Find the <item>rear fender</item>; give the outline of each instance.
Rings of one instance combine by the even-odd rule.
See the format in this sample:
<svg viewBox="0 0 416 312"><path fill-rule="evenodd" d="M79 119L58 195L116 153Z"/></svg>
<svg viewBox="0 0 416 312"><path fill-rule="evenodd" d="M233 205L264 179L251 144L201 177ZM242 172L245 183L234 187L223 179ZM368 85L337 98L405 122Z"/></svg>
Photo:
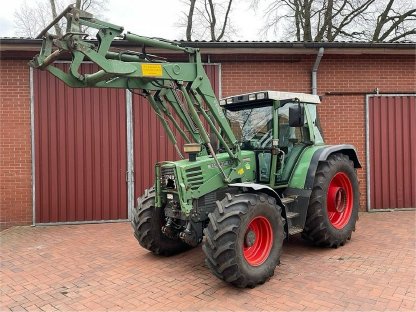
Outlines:
<svg viewBox="0 0 416 312"><path fill-rule="evenodd" d="M251 190L249 191L256 192L254 193L259 192L264 193L276 199L276 203L281 207L282 211L282 216L285 220L285 233L288 233L288 224L286 214L286 208L283 204L280 197L277 192L270 187L269 186L255 183L232 183L228 185L231 187L236 187L244 191Z"/></svg>
<svg viewBox="0 0 416 312"><path fill-rule="evenodd" d="M337 153L341 153L347 155L349 159L353 161L355 168L360 168L362 167L358 159L357 153L354 146L346 144L339 145L327 146L320 149L316 150L312 157L307 174L304 188L310 191L313 187L315 176L316 171L318 166L321 161L326 161L328 157L332 154Z"/></svg>

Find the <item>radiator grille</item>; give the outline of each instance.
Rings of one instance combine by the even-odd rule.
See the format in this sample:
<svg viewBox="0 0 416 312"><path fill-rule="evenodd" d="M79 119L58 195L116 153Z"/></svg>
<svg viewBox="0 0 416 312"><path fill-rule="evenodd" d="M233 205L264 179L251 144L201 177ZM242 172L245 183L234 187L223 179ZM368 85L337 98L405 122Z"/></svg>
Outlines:
<svg viewBox="0 0 416 312"><path fill-rule="evenodd" d="M163 177L169 175L174 175L175 173L174 168L172 167L162 167L161 170L161 176Z"/></svg>
<svg viewBox="0 0 416 312"><path fill-rule="evenodd" d="M203 183L204 182L202 172L201 167L196 167L192 168L186 169L186 177L187 183L190 187L191 190L195 190L199 188Z"/></svg>

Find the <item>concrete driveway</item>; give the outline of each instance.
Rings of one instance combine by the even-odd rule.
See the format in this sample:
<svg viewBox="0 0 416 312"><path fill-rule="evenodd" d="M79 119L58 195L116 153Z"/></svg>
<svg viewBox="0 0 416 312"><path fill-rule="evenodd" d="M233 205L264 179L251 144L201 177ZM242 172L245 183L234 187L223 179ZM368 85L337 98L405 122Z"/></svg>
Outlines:
<svg viewBox="0 0 416 312"><path fill-rule="evenodd" d="M1 310L41 310L45 311L60 310L267 310L324 310L328 311L341 310L355 311L360 310L415 310L416 259L415 250L415 212L362 213L356 230L349 244L337 249L323 249L310 246L297 237L285 243L281 264L270 281L254 289L236 289L219 280L210 273L204 263L204 256L200 247L174 257L166 258L156 257L141 248L133 237L130 223L37 227L17 227L1 232Z"/></svg>

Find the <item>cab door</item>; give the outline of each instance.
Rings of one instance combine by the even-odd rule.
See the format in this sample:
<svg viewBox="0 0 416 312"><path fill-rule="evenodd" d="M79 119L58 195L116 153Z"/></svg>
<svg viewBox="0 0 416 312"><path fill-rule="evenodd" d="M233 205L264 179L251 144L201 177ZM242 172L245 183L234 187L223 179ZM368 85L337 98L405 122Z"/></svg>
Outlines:
<svg viewBox="0 0 416 312"><path fill-rule="evenodd" d="M297 161L304 150L310 143L310 138L308 125L305 115L304 118L305 122L303 126L299 127L291 127L289 124L289 108L300 104L295 103L288 103L278 109L278 127L279 141L278 145L280 152L276 168L276 176L275 180L276 186L287 184Z"/></svg>

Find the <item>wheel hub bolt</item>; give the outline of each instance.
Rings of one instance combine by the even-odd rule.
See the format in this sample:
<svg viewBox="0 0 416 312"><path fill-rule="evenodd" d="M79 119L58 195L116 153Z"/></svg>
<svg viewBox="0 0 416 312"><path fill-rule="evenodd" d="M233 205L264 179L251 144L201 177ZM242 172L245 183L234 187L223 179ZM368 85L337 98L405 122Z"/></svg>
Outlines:
<svg viewBox="0 0 416 312"><path fill-rule="evenodd" d="M250 230L246 233L245 238L245 245L248 247L250 247L254 245L256 239L256 235L254 231Z"/></svg>

